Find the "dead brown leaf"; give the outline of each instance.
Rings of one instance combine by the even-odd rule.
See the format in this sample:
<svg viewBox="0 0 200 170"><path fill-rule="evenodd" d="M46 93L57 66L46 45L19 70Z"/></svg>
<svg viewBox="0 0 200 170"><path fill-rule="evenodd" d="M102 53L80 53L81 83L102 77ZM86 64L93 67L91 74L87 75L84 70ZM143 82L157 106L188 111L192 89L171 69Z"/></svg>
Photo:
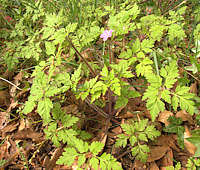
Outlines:
<svg viewBox="0 0 200 170"><path fill-rule="evenodd" d="M187 138L192 136L188 127L185 125L184 128L185 126L184 139L184 145L187 150L190 154L194 155L196 150L197 149L195 145L190 142L185 138Z"/></svg>
<svg viewBox="0 0 200 170"><path fill-rule="evenodd" d="M137 116L129 111L126 112L126 113L120 116L119 117L123 119L132 118L136 117Z"/></svg>
<svg viewBox="0 0 200 170"><path fill-rule="evenodd" d="M166 153L166 155L162 158L160 162L161 162L161 166L165 167L169 166L173 166L173 154L172 149L169 149Z"/></svg>
<svg viewBox="0 0 200 170"><path fill-rule="evenodd" d="M20 81L22 81L23 73L21 70L14 78L14 82L13 83L17 86L12 86L10 89L10 94L12 97L16 96L16 91L17 87L15 87L20 85Z"/></svg>
<svg viewBox="0 0 200 170"><path fill-rule="evenodd" d="M162 135L157 138L157 143L156 144L160 146L166 146L166 145L173 149L174 150L178 152L180 152L180 150L176 145L176 141L177 139L173 136L175 135Z"/></svg>
<svg viewBox="0 0 200 170"><path fill-rule="evenodd" d="M155 162L151 162L149 168L149 170L159 170L159 168Z"/></svg>
<svg viewBox="0 0 200 170"><path fill-rule="evenodd" d="M20 124L18 128L19 131L23 130L25 127L26 126L25 121L24 119L20 119Z"/></svg>
<svg viewBox="0 0 200 170"><path fill-rule="evenodd" d="M166 153L169 149L170 148L166 145L162 146L156 146L150 147L150 151L148 157L147 162L151 162L161 159Z"/></svg>
<svg viewBox="0 0 200 170"><path fill-rule="evenodd" d="M143 163L138 160L135 160L134 163L133 168L134 166L134 170L142 170L147 169L147 166Z"/></svg>
<svg viewBox="0 0 200 170"><path fill-rule="evenodd" d="M196 94L196 96L198 92L197 85L198 84L196 80L194 84L193 82L190 87L190 92Z"/></svg>
<svg viewBox="0 0 200 170"><path fill-rule="evenodd" d="M166 110L164 111L159 114L158 121L159 121L165 124L165 126L168 126L169 124L169 122L167 121L170 116L173 116L173 113L169 111Z"/></svg>
<svg viewBox="0 0 200 170"><path fill-rule="evenodd" d="M9 117L8 119L8 113L6 112L0 112L0 131L2 129L7 125L8 121Z"/></svg>
<svg viewBox="0 0 200 170"><path fill-rule="evenodd" d="M8 151L10 144L7 140L2 144L1 143L0 150L1 150L0 153L0 160L9 158L9 152Z"/></svg>
<svg viewBox="0 0 200 170"><path fill-rule="evenodd" d="M123 133L122 132L122 130L120 126L115 127L117 128L112 129L112 132L116 135Z"/></svg>
<svg viewBox="0 0 200 170"><path fill-rule="evenodd" d="M47 168L45 169L51 170L56 166L56 162L62 154L63 150L63 144L62 146L56 149L53 154L51 158L51 161L47 155L46 158L43 163L43 165Z"/></svg>
<svg viewBox="0 0 200 170"><path fill-rule="evenodd" d="M21 139L19 140L27 139L31 139L36 142L40 142L44 140L43 134L36 132L35 133L32 129L28 128L30 129L24 129L20 131L19 131L13 135L14 139Z"/></svg>
<svg viewBox="0 0 200 170"><path fill-rule="evenodd" d="M67 105L69 106L62 107L63 111L67 113L71 113L75 115L79 112L78 109L77 105L73 104L71 105Z"/></svg>
<svg viewBox="0 0 200 170"><path fill-rule="evenodd" d="M190 124L194 124L194 122L192 116L184 110L182 110L178 112L177 111L176 116L177 118L181 118L183 122L184 121L188 121Z"/></svg>
<svg viewBox="0 0 200 170"><path fill-rule="evenodd" d="M10 96L8 92L9 91L3 90L5 91L0 91L0 106L9 106L10 102Z"/></svg>
<svg viewBox="0 0 200 170"><path fill-rule="evenodd" d="M18 122L13 121L9 123L0 131L4 134L2 136L4 137L6 133L11 132L12 132L17 129L17 127L19 124L19 122Z"/></svg>

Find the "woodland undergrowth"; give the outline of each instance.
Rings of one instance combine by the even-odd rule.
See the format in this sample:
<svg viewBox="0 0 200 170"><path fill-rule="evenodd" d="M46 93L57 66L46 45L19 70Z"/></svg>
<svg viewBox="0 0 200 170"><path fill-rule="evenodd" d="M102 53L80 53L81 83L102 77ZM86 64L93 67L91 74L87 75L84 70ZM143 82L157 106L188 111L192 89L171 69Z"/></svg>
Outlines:
<svg viewBox="0 0 200 170"><path fill-rule="evenodd" d="M20 122L15 127L15 133L19 133L22 120L24 123L24 130L31 127L33 134L39 133L43 136L42 141L34 140L30 150L24 154L28 136L21 138L17 135L13 135L19 157L13 156L11 160L2 152L0 156L0 167L10 167L21 159L24 168L31 169L42 167L50 169L54 167L63 168L115 170L136 168L151 169L161 168L172 169L197 169L200 165L200 126L200 91L200 2L194 0L182 1L146 0L121 0L117 1L77 0L68 1L62 0L58 1L42 0L21 0L13 1L1 0L0 11L1 52L0 56L0 92L9 91L9 100L1 102L1 117L4 116L4 121L1 125L1 146L5 146L11 132L5 128L12 122ZM50 162L42 164L43 158L34 162L43 147L45 148L45 143L49 143L52 153L45 153ZM179 160L177 153L185 152L186 160ZM170 159L167 164L165 155L169 155ZM173 144L161 142L170 140ZM159 152L158 156L153 154Z"/></svg>

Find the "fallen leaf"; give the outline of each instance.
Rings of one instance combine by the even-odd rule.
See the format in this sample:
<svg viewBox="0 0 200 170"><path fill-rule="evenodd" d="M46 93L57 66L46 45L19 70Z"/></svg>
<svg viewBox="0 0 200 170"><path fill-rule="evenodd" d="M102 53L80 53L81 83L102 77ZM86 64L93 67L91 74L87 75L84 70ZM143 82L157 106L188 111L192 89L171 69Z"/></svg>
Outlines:
<svg viewBox="0 0 200 170"><path fill-rule="evenodd" d="M120 126L115 127L117 128L112 129L112 132L116 135L123 133L122 132L122 130Z"/></svg>
<svg viewBox="0 0 200 170"><path fill-rule="evenodd" d="M123 119L132 118L136 117L136 114L134 114L129 111L126 112L126 113L120 116L119 117Z"/></svg>
<svg viewBox="0 0 200 170"><path fill-rule="evenodd" d="M168 118L171 116L173 116L173 113L169 111L166 110L164 111L159 114L158 121L159 121L165 124L165 126L168 126L169 125Z"/></svg>
<svg viewBox="0 0 200 170"><path fill-rule="evenodd" d="M166 145L164 146L156 146L150 147L150 153L149 151L147 162L151 162L161 159L166 153L169 149L170 148Z"/></svg>
<svg viewBox="0 0 200 170"><path fill-rule="evenodd" d="M0 91L0 104L1 108L3 106L8 106L10 103L10 97L9 93L5 90L4 91Z"/></svg>
<svg viewBox="0 0 200 170"><path fill-rule="evenodd" d="M181 118L183 122L184 121L188 121L190 124L194 124L194 122L192 116L184 110L180 110L182 111L177 112L175 116L178 118Z"/></svg>
<svg viewBox="0 0 200 170"><path fill-rule="evenodd" d="M161 159L160 163L161 161L160 165L161 163L161 166L165 167L169 166L173 166L173 154L172 149L169 149L166 153L166 155Z"/></svg>
<svg viewBox="0 0 200 170"><path fill-rule="evenodd" d="M44 165L46 169L51 170L56 166L56 162L62 154L63 152L63 146L65 145L62 145L62 146L58 148L54 151L52 156L51 159L51 161L47 155L46 158L43 163L43 165Z"/></svg>
<svg viewBox="0 0 200 170"><path fill-rule="evenodd" d="M176 145L176 141L177 139L173 136L175 135L162 135L157 138L157 143L156 144L160 146L165 146L165 145L169 147L178 152L180 152L180 150Z"/></svg>
<svg viewBox="0 0 200 170"><path fill-rule="evenodd" d="M2 136L5 136L6 133L11 132L17 129L17 127L19 124L19 122L17 122L13 121L9 123L1 130L3 134Z"/></svg>
<svg viewBox="0 0 200 170"><path fill-rule="evenodd" d="M195 145L187 140L187 138L192 136L190 132L188 127L185 125L184 128L185 126L184 139L184 143L185 147L190 154L194 155L196 150L197 149Z"/></svg>
<svg viewBox="0 0 200 170"><path fill-rule="evenodd" d="M43 134L36 132L35 133L32 129L28 128L30 129L24 129L20 131L19 131L12 136L16 139L22 139L20 140L27 139L31 139L36 142L42 142L40 141L44 140Z"/></svg>
<svg viewBox="0 0 200 170"><path fill-rule="evenodd" d="M25 124L26 126L25 121L26 120L22 119L20 121L20 126L19 124L18 130L20 131L24 129L25 129Z"/></svg>
<svg viewBox="0 0 200 170"><path fill-rule="evenodd" d="M9 119L8 117L8 113L6 112L0 112L0 130L4 128L7 124Z"/></svg>
<svg viewBox="0 0 200 170"><path fill-rule="evenodd" d="M12 109L17 108L15 107L19 104L18 103L17 101L14 101L14 99L11 99L11 102L7 110L5 111L7 112L11 112Z"/></svg>
<svg viewBox="0 0 200 170"><path fill-rule="evenodd" d="M12 86L10 89L10 95L13 97L17 96L16 95L16 90L19 85L20 85L20 81L21 81L23 76L23 72L21 70L14 78L14 82L13 83L17 86Z"/></svg>
<svg viewBox="0 0 200 170"><path fill-rule="evenodd" d="M194 82L196 83L192 83L190 87L190 92L196 94L196 96L198 92L197 85L197 81Z"/></svg>
<svg viewBox="0 0 200 170"><path fill-rule="evenodd" d="M70 105L62 107L62 110L67 113L71 113L75 115L79 112L78 109L77 105L73 104L71 105Z"/></svg>
<svg viewBox="0 0 200 170"><path fill-rule="evenodd" d="M151 161L149 168L149 170L159 170L159 169L156 163L154 162L156 161L152 162Z"/></svg>
<svg viewBox="0 0 200 170"><path fill-rule="evenodd" d="M134 168L133 166L134 170L142 170L147 169L146 165L140 161L139 160L135 160L134 163Z"/></svg>
<svg viewBox="0 0 200 170"><path fill-rule="evenodd" d="M1 143L0 150L1 150L0 153L0 160L5 159L7 159L9 156L8 150L10 145L8 141L6 140L2 145Z"/></svg>

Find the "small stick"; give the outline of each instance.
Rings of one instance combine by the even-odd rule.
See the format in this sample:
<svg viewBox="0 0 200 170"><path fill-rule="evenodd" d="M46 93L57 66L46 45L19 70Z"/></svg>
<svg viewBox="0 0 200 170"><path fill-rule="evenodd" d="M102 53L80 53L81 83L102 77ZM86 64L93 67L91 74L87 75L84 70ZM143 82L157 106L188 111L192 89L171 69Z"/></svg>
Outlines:
<svg viewBox="0 0 200 170"><path fill-rule="evenodd" d="M66 36L72 47L75 51L80 57L88 67L90 71L93 75L95 78L96 76L96 75L94 71L87 61L85 59L76 48L69 37L67 36Z"/></svg>
<svg viewBox="0 0 200 170"><path fill-rule="evenodd" d="M108 117L110 116L101 109L94 104L91 104L89 99L87 98L86 97L85 101L88 105L96 111L101 115L106 118L110 118Z"/></svg>
<svg viewBox="0 0 200 170"><path fill-rule="evenodd" d="M15 87L19 90L23 90L22 89L18 87L14 84L11 82L1 77L0 78L0 79L10 84Z"/></svg>

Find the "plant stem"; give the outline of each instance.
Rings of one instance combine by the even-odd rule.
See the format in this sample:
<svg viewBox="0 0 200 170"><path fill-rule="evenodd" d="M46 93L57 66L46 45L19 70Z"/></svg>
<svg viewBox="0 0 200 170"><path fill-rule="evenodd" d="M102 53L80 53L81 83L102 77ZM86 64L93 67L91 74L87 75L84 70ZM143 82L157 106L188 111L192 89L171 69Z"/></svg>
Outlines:
<svg viewBox="0 0 200 170"><path fill-rule="evenodd" d="M154 62L155 64L157 74L159 77L159 71L157 59L156 53L157 52L153 51Z"/></svg>
<svg viewBox="0 0 200 170"><path fill-rule="evenodd" d="M95 78L96 76L96 75L94 71L90 65L87 61L76 48L69 37L67 36L66 36L72 47L79 56L84 62L88 67L90 71L93 75Z"/></svg>
<svg viewBox="0 0 200 170"><path fill-rule="evenodd" d="M103 47L103 55L102 53L103 57L105 53L105 42L104 40Z"/></svg>
<svg viewBox="0 0 200 170"><path fill-rule="evenodd" d="M0 80L2 80L10 84L19 90L23 90L22 89L16 86L16 85L9 81L1 77L0 76Z"/></svg>

